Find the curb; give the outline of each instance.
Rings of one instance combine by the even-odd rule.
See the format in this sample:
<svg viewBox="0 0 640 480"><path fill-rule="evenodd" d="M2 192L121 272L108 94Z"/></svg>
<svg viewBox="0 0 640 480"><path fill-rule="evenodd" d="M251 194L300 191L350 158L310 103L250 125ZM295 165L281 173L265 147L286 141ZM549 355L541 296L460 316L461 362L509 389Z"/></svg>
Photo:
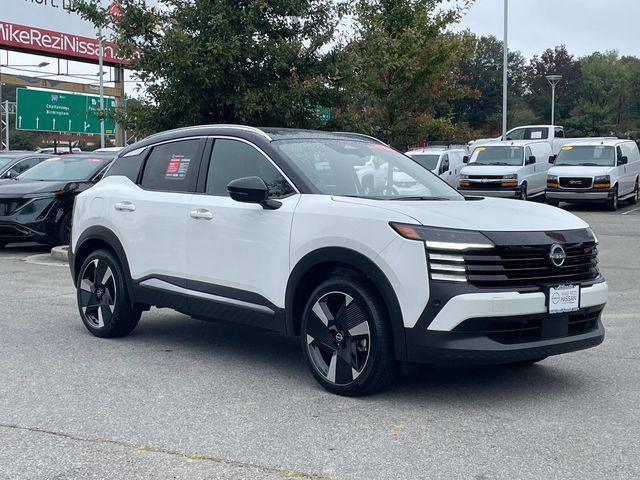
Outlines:
<svg viewBox="0 0 640 480"><path fill-rule="evenodd" d="M68 261L68 249L69 247L65 245L66 246L60 246L52 248L51 253L51 257L55 260L66 262Z"/></svg>

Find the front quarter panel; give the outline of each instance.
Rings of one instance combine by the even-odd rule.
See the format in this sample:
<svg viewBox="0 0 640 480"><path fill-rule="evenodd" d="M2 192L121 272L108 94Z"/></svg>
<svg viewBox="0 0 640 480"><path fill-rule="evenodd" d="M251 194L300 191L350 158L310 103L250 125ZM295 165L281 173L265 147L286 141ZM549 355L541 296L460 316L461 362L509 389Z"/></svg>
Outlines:
<svg viewBox="0 0 640 480"><path fill-rule="evenodd" d="M389 226L389 222L420 223L411 217L398 212L363 204L334 201L330 196L316 195L303 195L294 215L290 250L292 269L307 255L323 248L343 248L363 255L373 262L382 272L390 283L399 302L405 326L411 326L416 323L428 300L429 291L425 249L423 243L403 239Z"/></svg>

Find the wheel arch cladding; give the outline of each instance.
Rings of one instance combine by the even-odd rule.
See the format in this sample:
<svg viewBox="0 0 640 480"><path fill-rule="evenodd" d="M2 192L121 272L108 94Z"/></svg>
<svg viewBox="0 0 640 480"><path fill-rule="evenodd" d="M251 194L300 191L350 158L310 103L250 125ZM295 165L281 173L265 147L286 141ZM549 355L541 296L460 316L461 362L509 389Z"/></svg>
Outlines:
<svg viewBox="0 0 640 480"><path fill-rule="evenodd" d="M286 318L286 332L290 335L299 335L302 321L302 312L311 292L323 281L333 274L348 276L355 275L367 278L380 296L387 311L392 328L395 356L399 360L406 360L406 354L405 330L399 302L391 284L384 274L372 260L358 252L346 248L336 247L327 247L309 253L299 260L293 269L287 284L285 304Z"/></svg>
<svg viewBox="0 0 640 480"><path fill-rule="evenodd" d="M73 262L71 264L74 284L75 286L80 269L85 260L91 252L99 249L103 249L109 251L115 256L123 270L125 277L125 282L129 296L133 301L134 294L131 276L129 268L127 256L121 243L117 237L112 231L105 227L99 226L92 226L82 233L78 240Z"/></svg>

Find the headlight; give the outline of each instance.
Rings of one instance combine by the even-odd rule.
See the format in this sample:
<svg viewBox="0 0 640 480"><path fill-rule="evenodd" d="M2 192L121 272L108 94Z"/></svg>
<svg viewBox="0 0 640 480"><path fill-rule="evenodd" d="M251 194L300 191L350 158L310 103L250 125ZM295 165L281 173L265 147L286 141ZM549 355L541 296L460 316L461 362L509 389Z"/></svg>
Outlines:
<svg viewBox="0 0 640 480"><path fill-rule="evenodd" d="M606 175L602 176L598 176L594 177L593 186L593 188L610 188L611 184L609 175Z"/></svg>
<svg viewBox="0 0 640 480"><path fill-rule="evenodd" d="M476 231L453 229L406 224L392 222L390 225L395 231L403 237L412 240L424 241L427 248L435 250L456 251L463 251L477 249L493 248L494 244L485 236L481 233Z"/></svg>
<svg viewBox="0 0 640 480"><path fill-rule="evenodd" d="M593 229L592 228L588 228L587 230L592 236L595 243L598 244L599 242L598 238Z"/></svg>
<svg viewBox="0 0 640 480"><path fill-rule="evenodd" d="M559 181L558 176L554 175L548 175L547 178L547 182L556 183Z"/></svg>
<svg viewBox="0 0 640 480"><path fill-rule="evenodd" d="M516 180L518 179L517 174L513 174L511 175L506 175L501 178L504 180Z"/></svg>
<svg viewBox="0 0 640 480"><path fill-rule="evenodd" d="M459 179L469 179L469 175L465 174L460 174L459 177Z"/></svg>

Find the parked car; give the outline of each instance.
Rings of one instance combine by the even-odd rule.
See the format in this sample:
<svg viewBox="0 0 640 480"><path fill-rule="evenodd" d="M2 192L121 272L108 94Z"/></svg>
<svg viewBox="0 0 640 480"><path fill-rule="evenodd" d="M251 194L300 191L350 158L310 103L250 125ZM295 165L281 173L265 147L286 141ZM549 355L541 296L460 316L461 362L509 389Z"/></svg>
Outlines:
<svg viewBox="0 0 640 480"><path fill-rule="evenodd" d="M73 147L71 148L67 146L59 146L55 147L49 147L39 148L37 153L42 153L54 155L66 155L71 154L82 153L82 150L78 147Z"/></svg>
<svg viewBox="0 0 640 480"><path fill-rule="evenodd" d="M98 181L114 157L112 154L74 154L61 157L52 157L31 168L17 177L0 181L0 248L9 243L24 242L36 242L52 245L69 244L73 204L75 197Z"/></svg>
<svg viewBox="0 0 640 480"><path fill-rule="evenodd" d="M14 178L46 159L50 157L49 155L39 154L27 151L8 151L0 152L0 179L10 178Z"/></svg>
<svg viewBox="0 0 640 480"><path fill-rule="evenodd" d="M94 149L94 153L99 153L108 152L117 153L123 149L123 147L106 147L102 148L99 148L95 150Z"/></svg>
<svg viewBox="0 0 640 480"><path fill-rule="evenodd" d="M406 155L413 159L422 166L439 176L455 189L458 185L460 171L464 166L463 159L466 154L465 150L461 148L457 149L444 147L428 147L426 148L416 149L406 152Z"/></svg>
<svg viewBox="0 0 640 480"><path fill-rule="evenodd" d="M465 158L467 165L461 170L458 191L467 194L523 199L543 195L545 191L547 174L553 158L550 146L547 142L522 140L505 142L497 141L477 146L469 158Z"/></svg>
<svg viewBox="0 0 640 480"><path fill-rule="evenodd" d="M122 150L101 182L76 197L69 259L82 323L98 338L129 335L149 306L169 307L199 319L234 322L299 337L306 361L315 379L329 391L344 395L364 395L384 386L393 374L396 361L439 363L531 363L552 355L593 347L603 341L604 331L600 318L607 299L607 284L597 269L597 239L587 224L573 214L547 205L486 198L467 199L408 157L377 141L324 132L222 125L187 128L157 134ZM388 185L375 195L366 195L355 169L368 163L372 156L396 171L415 179L421 188L418 196L402 196Z"/></svg>
<svg viewBox="0 0 640 480"><path fill-rule="evenodd" d="M569 144L562 148L547 176L546 198L548 203L557 206L560 201L575 202L593 202L606 203L610 210L617 210L619 201L628 200L632 203L637 203L640 193L640 154L637 144L631 140L604 140Z"/></svg>
<svg viewBox="0 0 640 480"><path fill-rule="evenodd" d="M616 137L589 137L571 138L565 137L564 127L555 125L528 125L514 128L508 131L505 139L506 141L517 140L531 140L544 141L548 142L552 150L553 154L557 154L565 144L582 141L602 140ZM468 150L470 154L476 146L491 141L500 141L503 137L498 137L494 139L486 139L476 140L468 143Z"/></svg>

